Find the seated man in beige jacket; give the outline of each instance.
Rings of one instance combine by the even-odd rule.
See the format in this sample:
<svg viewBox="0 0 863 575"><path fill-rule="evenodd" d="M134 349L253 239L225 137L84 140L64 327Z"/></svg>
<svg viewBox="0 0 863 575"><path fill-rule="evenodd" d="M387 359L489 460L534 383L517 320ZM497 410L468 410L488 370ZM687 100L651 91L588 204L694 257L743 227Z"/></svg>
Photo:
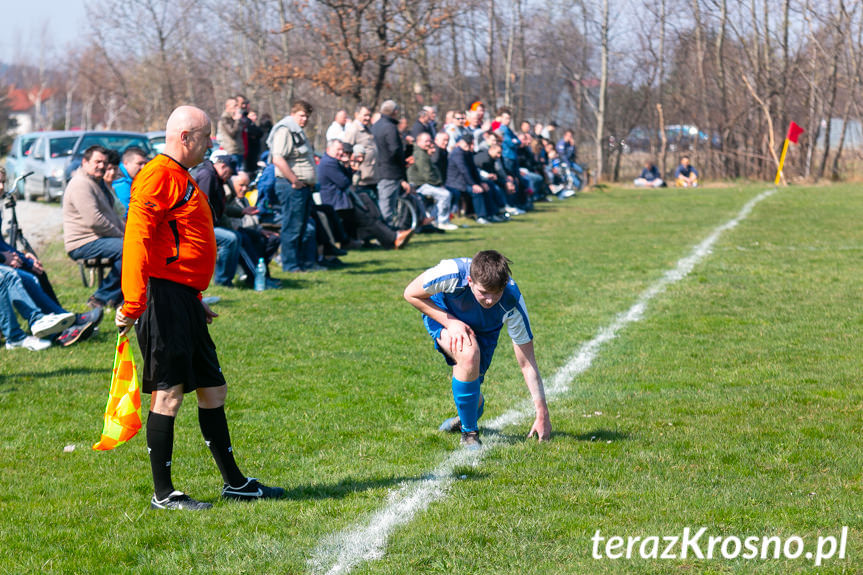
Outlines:
<svg viewBox="0 0 863 575"><path fill-rule="evenodd" d="M91 146L84 153L81 167L71 179L65 191L63 201L63 221L65 250L72 259L107 258L113 261L112 269L88 302L89 307L116 306L122 302L121 281L121 264L125 223L113 208L114 198L107 190L103 181L108 151L100 146Z"/></svg>

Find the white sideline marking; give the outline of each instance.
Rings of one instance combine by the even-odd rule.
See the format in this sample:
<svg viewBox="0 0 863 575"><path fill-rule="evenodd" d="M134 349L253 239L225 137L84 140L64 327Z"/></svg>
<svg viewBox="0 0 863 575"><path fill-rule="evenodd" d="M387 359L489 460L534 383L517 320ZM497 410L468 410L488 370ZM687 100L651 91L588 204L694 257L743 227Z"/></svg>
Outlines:
<svg viewBox="0 0 863 575"><path fill-rule="evenodd" d="M327 537L319 544L308 564L313 573L326 573L330 575L348 573L360 563L382 558L389 537L395 528L408 523L416 514L425 510L431 503L444 497L455 478L455 468L478 465L486 452L501 441L492 435L484 437L484 449L477 451L457 450L449 454L436 469L418 481L403 484L389 494L387 504L362 523ZM665 291L668 286L686 277L692 269L709 255L713 246L724 232L735 227L748 216L757 204L777 191L773 189L763 192L745 204L736 217L719 226L674 267L647 288L629 310L618 315L612 323L599 331L593 339L582 345L566 364L553 375L546 389L547 400L551 400L567 391L574 378L589 368L603 344L613 339L626 325L641 320L650 300ZM534 414L532 402L524 402L521 408L510 410L483 425L485 429L498 431Z"/></svg>

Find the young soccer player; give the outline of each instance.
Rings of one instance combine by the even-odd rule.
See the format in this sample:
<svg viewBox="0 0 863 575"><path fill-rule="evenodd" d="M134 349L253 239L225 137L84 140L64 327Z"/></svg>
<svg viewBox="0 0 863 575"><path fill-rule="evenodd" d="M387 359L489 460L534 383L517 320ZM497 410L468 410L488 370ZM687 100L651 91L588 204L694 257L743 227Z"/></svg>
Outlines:
<svg viewBox="0 0 863 575"><path fill-rule="evenodd" d="M516 358L536 408L536 417L527 437L536 435L541 442L550 438L551 427L543 385L535 358L533 338L524 300L516 284L511 278L510 261L496 250L479 251L474 257L443 260L414 279L404 290L405 299L423 313L424 324L435 343L435 347L453 368L452 389L458 415L445 421L439 429L447 431L462 431L461 444L472 449L478 449L481 444L478 435L478 420L483 412L484 402L480 388L493 356L501 329L505 324L513 342Z"/></svg>

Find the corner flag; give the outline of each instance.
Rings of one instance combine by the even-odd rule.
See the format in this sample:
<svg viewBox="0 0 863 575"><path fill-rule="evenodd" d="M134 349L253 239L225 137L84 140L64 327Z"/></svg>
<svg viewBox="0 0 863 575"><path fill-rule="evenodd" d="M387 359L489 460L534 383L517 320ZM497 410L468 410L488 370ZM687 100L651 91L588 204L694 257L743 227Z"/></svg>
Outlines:
<svg viewBox="0 0 863 575"><path fill-rule="evenodd" d="M118 336L118 341L115 356L109 397L104 416L104 425L100 441L92 446L94 450L110 450L134 437L142 426L140 411L141 407L141 398L136 369L127 336Z"/></svg>
<svg viewBox="0 0 863 575"><path fill-rule="evenodd" d="M798 138L805 130L798 125L794 121L790 122L790 123L786 139L792 143L798 143Z"/></svg>
<svg viewBox="0 0 863 575"><path fill-rule="evenodd" d="M780 180L788 148L789 142L797 144L799 137L805 130L792 121L789 126L788 132L784 143L775 179L775 185L779 185Z"/></svg>

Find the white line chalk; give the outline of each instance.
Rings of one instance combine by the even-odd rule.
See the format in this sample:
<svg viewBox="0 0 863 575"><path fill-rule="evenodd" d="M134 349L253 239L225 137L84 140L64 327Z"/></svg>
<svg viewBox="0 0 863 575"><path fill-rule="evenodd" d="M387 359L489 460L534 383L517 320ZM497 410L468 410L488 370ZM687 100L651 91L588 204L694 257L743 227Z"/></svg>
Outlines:
<svg viewBox="0 0 863 575"><path fill-rule="evenodd" d="M434 471L416 482L405 483L390 493L386 505L359 524L327 537L321 542L308 563L311 572L332 575L348 573L360 563L382 558L390 535L396 527L409 523L416 514L423 511L433 502L443 498L455 479L455 469L469 465L475 466L480 463L485 453L494 448L499 442L494 435L484 437L484 448L479 451L458 450L448 455ZM713 247L723 233L735 227L748 216L757 204L777 191L773 189L764 192L747 202L734 218L716 228L684 258L641 293L635 304L579 348L561 369L553 375L546 386L546 396L549 401L567 392L574 378L588 369L604 344L613 339L628 325L642 319L649 302L672 284L684 278L711 253ZM535 414L532 403L525 401L518 408L514 408L485 423L484 428L497 432Z"/></svg>

